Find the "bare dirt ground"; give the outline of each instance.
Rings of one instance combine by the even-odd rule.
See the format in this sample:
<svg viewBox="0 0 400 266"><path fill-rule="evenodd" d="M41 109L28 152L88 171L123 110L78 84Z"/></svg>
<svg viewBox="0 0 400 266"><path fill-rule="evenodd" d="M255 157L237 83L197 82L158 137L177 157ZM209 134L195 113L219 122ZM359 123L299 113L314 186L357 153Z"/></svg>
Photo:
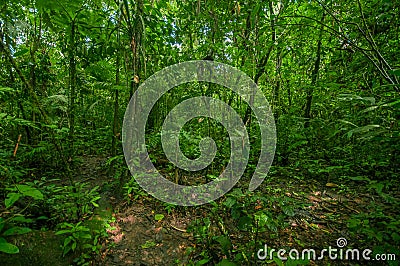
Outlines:
<svg viewBox="0 0 400 266"><path fill-rule="evenodd" d="M156 221L154 211L145 205L138 202L133 205L113 214L116 221L111 224L115 229L109 231L110 239L112 247L105 252L105 256L101 265L180 265L185 265L187 261L186 249L193 243L190 235L185 232L188 221L188 219L182 217L178 218L167 216L161 221Z"/></svg>

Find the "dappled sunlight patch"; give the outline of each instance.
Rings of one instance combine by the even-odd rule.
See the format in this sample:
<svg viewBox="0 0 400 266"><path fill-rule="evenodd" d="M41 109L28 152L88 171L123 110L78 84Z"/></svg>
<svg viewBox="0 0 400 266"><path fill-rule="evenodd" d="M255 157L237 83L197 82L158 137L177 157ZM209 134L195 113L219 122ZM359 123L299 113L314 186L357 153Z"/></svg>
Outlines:
<svg viewBox="0 0 400 266"><path fill-rule="evenodd" d="M106 230L109 235L109 238L115 243L119 243L122 239L124 235L120 226L116 223L110 223L111 227Z"/></svg>
<svg viewBox="0 0 400 266"><path fill-rule="evenodd" d="M134 223L143 220L139 217L137 217L131 214L131 215L126 216L128 217L119 218L119 222L120 221L124 223L128 223L132 224Z"/></svg>

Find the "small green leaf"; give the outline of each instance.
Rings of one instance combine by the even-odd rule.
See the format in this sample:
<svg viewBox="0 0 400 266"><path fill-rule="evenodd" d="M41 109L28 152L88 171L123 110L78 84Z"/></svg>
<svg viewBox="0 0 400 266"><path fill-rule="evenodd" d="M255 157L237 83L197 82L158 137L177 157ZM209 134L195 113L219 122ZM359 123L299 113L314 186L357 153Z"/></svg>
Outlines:
<svg viewBox="0 0 400 266"><path fill-rule="evenodd" d="M278 266L284 266L284 265L281 259L280 259L276 257L274 257L273 260Z"/></svg>
<svg viewBox="0 0 400 266"><path fill-rule="evenodd" d="M400 235L398 233L394 232L391 234L392 239L395 241L400 242Z"/></svg>
<svg viewBox="0 0 400 266"><path fill-rule="evenodd" d="M252 219L248 216L244 216L240 218L238 224L238 229L243 231L247 231L248 229L252 227Z"/></svg>
<svg viewBox="0 0 400 266"><path fill-rule="evenodd" d="M215 265L218 266L236 266L237 264L226 259L224 259L217 264Z"/></svg>
<svg viewBox="0 0 400 266"><path fill-rule="evenodd" d="M63 254L64 257L68 252L69 254L70 249L71 251L71 246L66 246L68 247L65 247Z"/></svg>
<svg viewBox="0 0 400 266"><path fill-rule="evenodd" d="M206 258L204 259L203 259L197 262L196 265L203 265L209 262L210 259Z"/></svg>
<svg viewBox="0 0 400 266"><path fill-rule="evenodd" d="M147 239L146 243L141 245L142 248L145 249L150 248L156 246L156 243L154 241L148 240Z"/></svg>
<svg viewBox="0 0 400 266"><path fill-rule="evenodd" d="M155 217L156 222L157 221L161 221L164 217L164 215L162 214L156 214Z"/></svg>
<svg viewBox="0 0 400 266"><path fill-rule="evenodd" d="M93 246L91 244L87 243L88 244L85 244L81 247L84 249L91 249Z"/></svg>
<svg viewBox="0 0 400 266"><path fill-rule="evenodd" d="M61 230L59 231L58 231L54 234L59 235L69 233L71 233L71 230Z"/></svg>
<svg viewBox="0 0 400 266"><path fill-rule="evenodd" d="M354 181L370 181L370 179L366 177L360 176L353 176L355 177L350 177L348 178Z"/></svg>
<svg viewBox="0 0 400 266"><path fill-rule="evenodd" d="M393 74L400 77L400 69L396 69L394 70L390 70L389 73Z"/></svg>
<svg viewBox="0 0 400 266"><path fill-rule="evenodd" d="M17 51L19 52L14 53L14 57L17 57L25 54L30 50L25 48L24 49Z"/></svg>
<svg viewBox="0 0 400 266"><path fill-rule="evenodd" d="M233 205L237 202L235 198L231 197L228 197L223 204L228 208L232 208Z"/></svg>
<svg viewBox="0 0 400 266"><path fill-rule="evenodd" d="M65 237L64 244L63 246L65 247L69 245L68 244L72 241L72 237L67 237L66 239Z"/></svg>
<svg viewBox="0 0 400 266"><path fill-rule="evenodd" d="M4 87L0 86L0 95L2 95L6 93L12 93L16 91L15 89L7 87ZM8 114L4 113L0 113L0 117L3 118L8 116Z"/></svg>
<svg viewBox="0 0 400 266"><path fill-rule="evenodd" d="M82 231L79 235L79 238L82 239L91 239L92 235L91 237L91 234L87 233L82 233Z"/></svg>

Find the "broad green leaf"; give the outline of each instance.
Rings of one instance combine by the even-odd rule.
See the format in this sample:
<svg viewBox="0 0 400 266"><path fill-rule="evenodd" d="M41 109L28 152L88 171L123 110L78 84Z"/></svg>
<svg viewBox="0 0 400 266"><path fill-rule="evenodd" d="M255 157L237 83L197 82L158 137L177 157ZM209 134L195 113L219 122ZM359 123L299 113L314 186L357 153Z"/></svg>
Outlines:
<svg viewBox="0 0 400 266"><path fill-rule="evenodd" d="M227 236L223 235L218 236L214 237L214 240L218 242L219 243L223 253L224 254L228 256L229 255L229 251L232 249L232 245L230 240Z"/></svg>
<svg viewBox="0 0 400 266"><path fill-rule="evenodd" d="M0 251L9 254L14 254L19 253L19 248L16 246L7 242L4 238L0 238Z"/></svg>
<svg viewBox="0 0 400 266"><path fill-rule="evenodd" d="M7 196L6 200L5 198L5 207L8 208L12 206L22 195L18 193L9 193Z"/></svg>
<svg viewBox="0 0 400 266"><path fill-rule="evenodd" d="M4 236L17 235L19 235L27 233L33 231L29 228L25 227L13 227L7 230L3 233Z"/></svg>
<svg viewBox="0 0 400 266"><path fill-rule="evenodd" d="M75 228L77 229L76 230L78 231L87 232L91 230L87 227L85 226L79 226Z"/></svg>
<svg viewBox="0 0 400 266"><path fill-rule="evenodd" d="M79 232L78 237L80 239L90 239L92 238L91 234L82 232Z"/></svg>
<svg viewBox="0 0 400 266"><path fill-rule="evenodd" d="M348 138L352 138L350 137L355 133L364 133L370 131L370 130L375 129L380 127L380 125L365 125L367 126L358 127L347 132L347 133Z"/></svg>
<svg viewBox="0 0 400 266"><path fill-rule="evenodd" d="M30 196L37 200L39 200L43 199L43 194L38 190L37 189L27 185L16 185L17 189L25 196Z"/></svg>
<svg viewBox="0 0 400 266"><path fill-rule="evenodd" d="M17 216L13 218L12 217L12 221L23 223L32 223L33 221L33 219L27 218L26 218L23 216Z"/></svg>

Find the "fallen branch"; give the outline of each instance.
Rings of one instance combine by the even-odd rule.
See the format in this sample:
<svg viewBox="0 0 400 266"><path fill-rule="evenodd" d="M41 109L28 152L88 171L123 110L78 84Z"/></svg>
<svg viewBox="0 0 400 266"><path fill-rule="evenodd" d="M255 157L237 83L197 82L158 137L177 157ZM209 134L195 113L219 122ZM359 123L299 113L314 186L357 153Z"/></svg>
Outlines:
<svg viewBox="0 0 400 266"><path fill-rule="evenodd" d="M19 145L22 135L20 134L19 134L17 142L13 153L13 156L16 157L16 155Z"/></svg>
<svg viewBox="0 0 400 266"><path fill-rule="evenodd" d="M185 233L188 231L185 229L181 229L172 225L173 224L169 224L171 228L172 228L176 230L181 232Z"/></svg>

